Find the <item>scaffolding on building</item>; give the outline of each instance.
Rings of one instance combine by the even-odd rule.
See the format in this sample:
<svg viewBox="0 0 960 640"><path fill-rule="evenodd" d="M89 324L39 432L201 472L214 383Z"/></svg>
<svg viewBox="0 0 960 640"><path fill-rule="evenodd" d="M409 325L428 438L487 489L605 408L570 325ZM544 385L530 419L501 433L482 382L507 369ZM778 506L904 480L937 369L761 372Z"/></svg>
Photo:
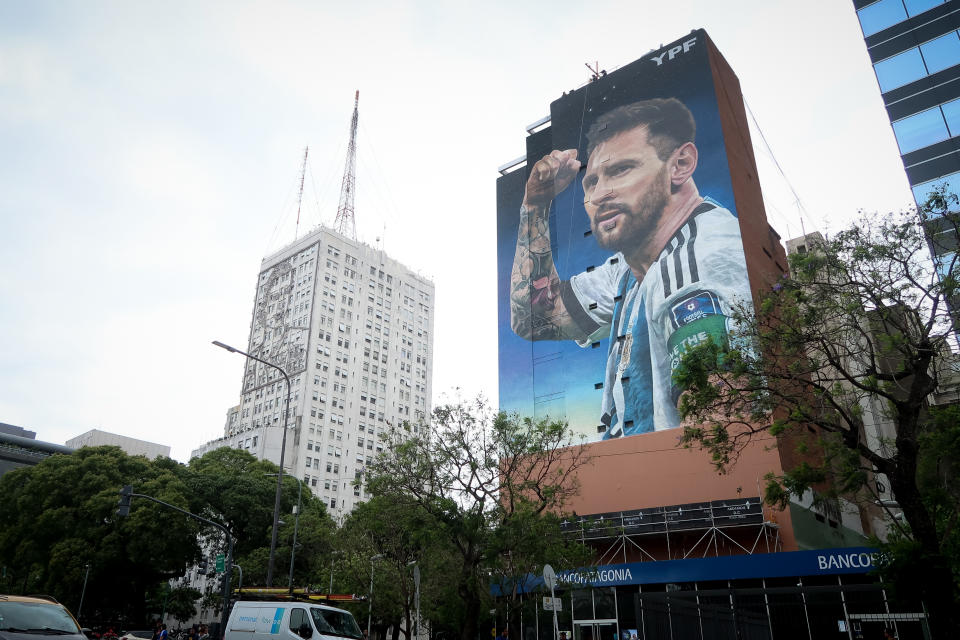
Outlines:
<svg viewBox="0 0 960 640"><path fill-rule="evenodd" d="M564 532L597 549L599 564L627 563L630 556L640 556L640 561L652 561L741 554L768 553L783 551L778 524L766 518L760 497L751 497L578 516L564 520L561 526ZM690 546L677 547L678 542L688 542L695 537L696 541ZM733 553L721 553L721 545L732 548ZM665 547L667 558L656 557Z"/></svg>

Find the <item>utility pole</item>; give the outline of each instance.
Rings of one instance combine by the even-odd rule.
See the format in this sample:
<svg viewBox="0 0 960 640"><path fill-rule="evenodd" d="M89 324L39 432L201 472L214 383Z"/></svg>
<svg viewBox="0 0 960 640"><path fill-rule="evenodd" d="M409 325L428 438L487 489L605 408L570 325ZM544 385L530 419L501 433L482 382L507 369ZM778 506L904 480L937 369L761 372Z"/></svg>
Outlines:
<svg viewBox="0 0 960 640"><path fill-rule="evenodd" d="M356 239L356 233L354 212L355 171L356 167L356 140L358 120L358 111L359 89L355 95L355 104L351 124L350 136L347 151L347 156L342 181L340 198L334 226L335 230L342 235L354 240Z"/></svg>

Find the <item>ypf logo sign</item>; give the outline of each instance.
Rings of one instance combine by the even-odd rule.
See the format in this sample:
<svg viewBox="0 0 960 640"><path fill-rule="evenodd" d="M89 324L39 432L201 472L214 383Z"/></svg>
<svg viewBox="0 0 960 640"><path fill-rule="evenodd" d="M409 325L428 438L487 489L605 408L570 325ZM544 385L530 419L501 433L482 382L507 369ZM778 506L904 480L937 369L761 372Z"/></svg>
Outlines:
<svg viewBox="0 0 960 640"><path fill-rule="evenodd" d="M692 38L679 45L670 48L666 50L658 56L651 57L650 60L656 62L657 66L661 66L666 61L671 61L679 54L689 52L696 42L696 38Z"/></svg>

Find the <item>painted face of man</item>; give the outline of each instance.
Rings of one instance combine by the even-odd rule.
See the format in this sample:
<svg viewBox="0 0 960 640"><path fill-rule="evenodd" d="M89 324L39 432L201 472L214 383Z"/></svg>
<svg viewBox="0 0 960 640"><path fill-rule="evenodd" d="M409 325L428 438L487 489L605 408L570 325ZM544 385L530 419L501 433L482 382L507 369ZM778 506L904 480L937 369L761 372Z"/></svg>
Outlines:
<svg viewBox="0 0 960 640"><path fill-rule="evenodd" d="M619 133L597 145L589 157L583 183L585 206L593 234L601 247L616 251L628 252L654 233L669 200L670 182L667 163L661 160L648 141L646 128L642 126Z"/></svg>

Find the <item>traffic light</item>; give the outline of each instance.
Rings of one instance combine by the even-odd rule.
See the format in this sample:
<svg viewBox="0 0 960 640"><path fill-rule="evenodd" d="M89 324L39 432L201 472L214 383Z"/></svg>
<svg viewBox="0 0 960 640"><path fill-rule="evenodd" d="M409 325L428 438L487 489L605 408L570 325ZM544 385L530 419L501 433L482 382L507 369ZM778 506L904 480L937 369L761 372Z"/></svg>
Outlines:
<svg viewBox="0 0 960 640"><path fill-rule="evenodd" d="M116 513L119 516L125 517L129 515L131 501L131 497L133 492L132 485L124 485L120 490L120 496Z"/></svg>
<svg viewBox="0 0 960 640"><path fill-rule="evenodd" d="M201 575L208 575L208 560L204 557L199 561L198 566L198 573Z"/></svg>

